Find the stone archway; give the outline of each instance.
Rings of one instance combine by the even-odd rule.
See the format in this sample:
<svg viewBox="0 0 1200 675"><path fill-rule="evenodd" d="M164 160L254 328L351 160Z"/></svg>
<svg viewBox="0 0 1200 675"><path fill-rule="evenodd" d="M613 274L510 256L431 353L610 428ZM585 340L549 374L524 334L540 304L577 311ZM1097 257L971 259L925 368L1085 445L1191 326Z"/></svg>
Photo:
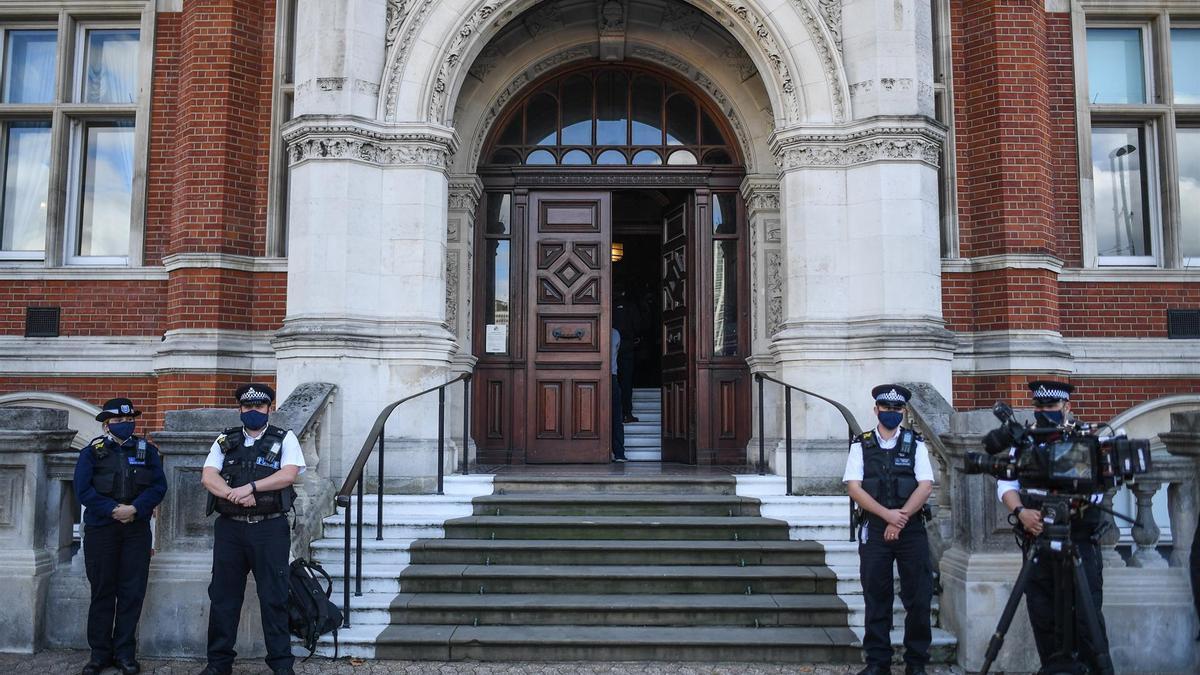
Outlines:
<svg viewBox="0 0 1200 675"><path fill-rule="evenodd" d="M45 392L17 392L0 396L0 407L39 407L64 410L68 413L68 428L75 429L77 433L71 443L71 447L76 449L81 448L90 440L102 433L102 426L94 419L100 408L85 401L67 395Z"/></svg>
<svg viewBox="0 0 1200 675"><path fill-rule="evenodd" d="M767 83L778 128L799 124L842 123L851 118L849 88L840 59L841 3L817 0L788 0L789 11L767 12L754 0L685 0L690 5L722 25L741 44ZM468 2L435 2L431 0L389 0L386 57L380 92L378 119L387 122L413 118L440 125L448 122L467 71L488 42L511 21L538 4L540 0L491 0ZM788 46L785 36L805 35L807 39ZM434 49L417 49L420 44Z"/></svg>

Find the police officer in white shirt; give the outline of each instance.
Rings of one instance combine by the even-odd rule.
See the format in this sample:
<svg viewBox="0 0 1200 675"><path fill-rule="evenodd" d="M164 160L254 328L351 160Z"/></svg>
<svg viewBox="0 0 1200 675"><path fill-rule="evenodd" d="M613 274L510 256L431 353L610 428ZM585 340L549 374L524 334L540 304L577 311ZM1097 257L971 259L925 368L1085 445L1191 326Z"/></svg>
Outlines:
<svg viewBox="0 0 1200 675"><path fill-rule="evenodd" d="M1054 561L1048 557L1039 557L1025 592L1026 605L1041 663L1048 667L1058 645L1054 622ZM1102 564L1097 535L1102 523L1102 512L1090 508L1070 521L1070 538L1078 553L1103 636L1106 630L1102 611L1103 591ZM1047 429L1063 425L1070 410L1070 396L1075 388L1068 383L1049 380L1036 380L1027 384L1033 397L1035 425ZM1042 515L1036 502L1020 493L1021 487L1019 481L997 481L997 497L1016 517L1024 531L1031 536L1041 535L1043 529ZM1095 672L1100 655L1108 652L1107 639L1101 645L1093 645L1083 616L1077 613L1075 634L1079 639L1079 655ZM1057 435L1038 435L1039 441L1054 442ZM1104 495L1096 494L1091 497L1092 503L1099 503Z"/></svg>
<svg viewBox="0 0 1200 675"><path fill-rule="evenodd" d="M276 397L273 388L256 382L238 388L235 393L243 425L225 430L213 443L203 469L202 485L209 493L210 509L219 513L214 529L213 576L209 589L211 605L208 634L207 665L201 675L229 675L236 655L235 645L247 574L253 571L259 596L267 664L275 675L293 675L293 660L287 618L290 536L287 514L294 498L293 482L306 469L302 451L295 433L268 424L269 411Z"/></svg>
<svg viewBox="0 0 1200 675"><path fill-rule="evenodd" d="M904 635L906 675L924 675L932 639L931 630L932 566L923 513L925 504L932 490L933 474L926 447L921 436L914 431L900 426L911 392L901 385L885 384L872 389L878 423L877 427L860 435L852 442L843 479L851 497L863 510L865 517L858 534L861 578L865 607L865 633L863 644L867 666L858 675L886 675L890 673L893 590L893 562L898 566L901 584L900 597L907 614Z"/></svg>

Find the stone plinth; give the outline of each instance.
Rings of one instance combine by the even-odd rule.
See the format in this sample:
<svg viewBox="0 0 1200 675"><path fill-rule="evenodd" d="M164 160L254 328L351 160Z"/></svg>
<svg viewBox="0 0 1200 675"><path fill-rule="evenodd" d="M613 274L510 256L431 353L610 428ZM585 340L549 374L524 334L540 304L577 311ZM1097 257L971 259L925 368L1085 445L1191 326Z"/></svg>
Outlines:
<svg viewBox="0 0 1200 675"><path fill-rule="evenodd" d="M5 600L0 607L0 650L31 653L43 647L49 580L54 569L57 538L49 535L58 533L58 522L51 519L51 514L57 514L67 483L47 480L47 454L70 451L70 444L76 432L67 428L67 411L36 408L0 408L0 584L5 590Z"/></svg>

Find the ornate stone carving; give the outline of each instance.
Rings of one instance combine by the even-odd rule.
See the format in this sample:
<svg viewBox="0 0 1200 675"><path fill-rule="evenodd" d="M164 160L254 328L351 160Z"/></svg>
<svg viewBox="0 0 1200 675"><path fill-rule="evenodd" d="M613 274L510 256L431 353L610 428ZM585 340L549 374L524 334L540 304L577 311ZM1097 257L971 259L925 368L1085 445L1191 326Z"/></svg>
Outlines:
<svg viewBox="0 0 1200 675"><path fill-rule="evenodd" d="M757 340L761 332L759 328L759 279L759 271L762 264L760 246L757 235L758 227L758 219L751 216L750 221L750 238L751 254L750 259L751 297L751 314L752 340Z"/></svg>
<svg viewBox="0 0 1200 675"><path fill-rule="evenodd" d="M619 0L607 0L598 5L598 44L599 58L604 61L624 61L625 53L627 23L626 8L623 2Z"/></svg>
<svg viewBox="0 0 1200 675"><path fill-rule="evenodd" d="M468 75L482 82L495 67L497 60L503 58L503 54L497 47L488 45L476 58L471 67L468 71Z"/></svg>
<svg viewBox="0 0 1200 675"><path fill-rule="evenodd" d="M388 0L386 15L386 47L389 51L395 43L400 33L401 28L411 9L412 0Z"/></svg>
<svg viewBox="0 0 1200 675"><path fill-rule="evenodd" d="M290 166L308 161L331 160L348 160L383 166L423 165L446 171L453 144L446 138L432 134L399 132L395 133L381 132L349 125L331 125L327 126L300 126L284 135Z"/></svg>
<svg viewBox="0 0 1200 675"><path fill-rule="evenodd" d="M457 251L448 250L446 261L446 290L445 294L446 310L446 327L453 333L457 334L458 301L459 281L459 257Z"/></svg>
<svg viewBox="0 0 1200 675"><path fill-rule="evenodd" d="M461 210L469 212L474 212L478 204L479 199L481 195L480 189L475 181L465 182L458 182L456 181L449 184L449 209L454 210Z"/></svg>
<svg viewBox="0 0 1200 675"><path fill-rule="evenodd" d="M778 155L783 170L813 166L842 167L878 161L920 161L938 168L943 135L930 127L877 127L844 135L820 134L792 136L781 141Z"/></svg>
<svg viewBox="0 0 1200 675"><path fill-rule="evenodd" d="M782 251L776 249L766 250L766 280L765 278L767 307L766 316L766 327L768 336L773 335L779 330L782 324L783 306L783 284Z"/></svg>
<svg viewBox="0 0 1200 675"><path fill-rule="evenodd" d="M472 37L495 12L498 5L503 2L488 2L473 12L467 20L461 24L438 68L427 112L429 120L441 120L450 85L450 73L460 62L471 42Z"/></svg>
<svg viewBox="0 0 1200 675"><path fill-rule="evenodd" d="M750 27L751 31L779 80L779 86L786 100L793 118L798 118L800 113L799 97L790 70L774 37L760 17L743 4L730 0L723 0L721 4Z"/></svg>
<svg viewBox="0 0 1200 675"><path fill-rule="evenodd" d="M774 211L778 212L780 205L780 198L778 185L771 186L763 185L753 185L744 192L747 210L751 214L765 210Z"/></svg>
<svg viewBox="0 0 1200 675"><path fill-rule="evenodd" d="M812 39L812 43L820 58L832 99L834 121L839 122L846 121L849 117L843 92L839 83L842 81L840 60L824 39L820 39L822 22L809 7L808 0L790 0L804 22ZM838 2L840 11L840 0Z"/></svg>
<svg viewBox="0 0 1200 675"><path fill-rule="evenodd" d="M404 17L412 16L412 20L406 22L402 17L397 24L398 36L388 44L388 59L383 77L385 97L385 113L384 118L388 121L394 121L396 117L397 93L404 66L411 50L411 46L419 29L423 24L428 13L435 4L434 0L410 0L421 3L408 9ZM396 6L398 10L401 3L406 6L411 2L402 2Z"/></svg>
<svg viewBox="0 0 1200 675"><path fill-rule="evenodd" d="M826 25L833 37L838 50L842 52L842 0L817 0L819 8Z"/></svg>
<svg viewBox="0 0 1200 675"><path fill-rule="evenodd" d="M536 37L550 28L563 26L560 8L557 3L551 2L542 5L530 13L523 19L523 23L531 37Z"/></svg>
<svg viewBox="0 0 1200 675"><path fill-rule="evenodd" d="M685 35L692 39L702 24L702 14L690 6L679 4L668 4L664 10L661 26L664 30L679 33Z"/></svg>

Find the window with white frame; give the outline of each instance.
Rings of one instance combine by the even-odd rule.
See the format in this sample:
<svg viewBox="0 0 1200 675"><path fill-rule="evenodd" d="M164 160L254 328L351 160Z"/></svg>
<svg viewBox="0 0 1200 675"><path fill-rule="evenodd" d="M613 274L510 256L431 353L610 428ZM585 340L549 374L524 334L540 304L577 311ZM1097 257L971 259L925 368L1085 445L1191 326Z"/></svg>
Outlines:
<svg viewBox="0 0 1200 675"><path fill-rule="evenodd" d="M140 262L140 248L145 160L139 161L138 127L145 124L147 102L142 100L148 68L143 65L146 50L138 17L125 21L93 21L64 12L46 17L22 17L0 25L0 167L4 187L0 192L0 261L43 261L47 264L126 264Z"/></svg>
<svg viewBox="0 0 1200 675"><path fill-rule="evenodd" d="M1089 16L1085 31L1086 63L1086 96L1081 113L1081 155L1090 159L1092 181L1090 221L1084 224L1096 265L1180 267L1200 266L1200 70L1194 66L1200 59L1200 21L1190 22L1165 14L1128 20L1118 16Z"/></svg>
<svg viewBox="0 0 1200 675"><path fill-rule="evenodd" d="M293 117L295 93L295 41L297 8L298 0L278 0L277 7L275 78L276 85L273 100L269 183L267 256L287 256L288 211L290 184L290 176L286 146L282 138L282 126Z"/></svg>

